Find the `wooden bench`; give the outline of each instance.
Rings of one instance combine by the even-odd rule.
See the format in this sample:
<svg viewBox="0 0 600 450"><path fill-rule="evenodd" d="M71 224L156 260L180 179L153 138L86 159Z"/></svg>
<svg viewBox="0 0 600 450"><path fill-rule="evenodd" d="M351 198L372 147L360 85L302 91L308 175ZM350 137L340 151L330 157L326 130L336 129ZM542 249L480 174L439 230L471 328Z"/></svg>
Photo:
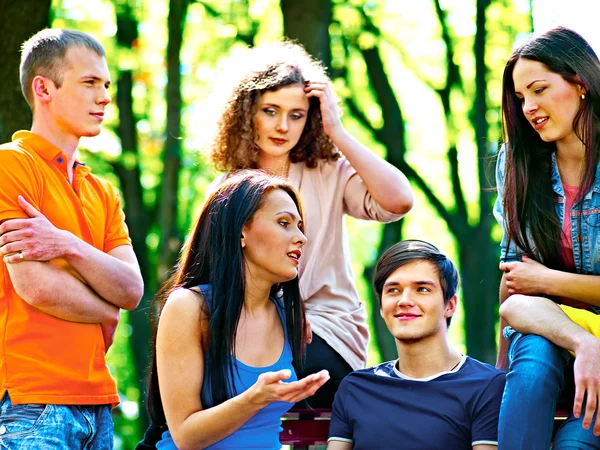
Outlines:
<svg viewBox="0 0 600 450"><path fill-rule="evenodd" d="M326 445L328 436L331 414L331 409L292 409L283 416L282 425L283 429L280 434L280 441L282 445L288 445L295 450L308 450L308 446L313 445Z"/></svg>
<svg viewBox="0 0 600 450"><path fill-rule="evenodd" d="M282 445L288 445L295 450L308 450L309 445L324 445L327 443L331 414L331 409L292 409L283 416L282 425L283 429L280 434L280 441ZM562 408L558 408L555 413L554 428L554 434L568 417L568 410Z"/></svg>

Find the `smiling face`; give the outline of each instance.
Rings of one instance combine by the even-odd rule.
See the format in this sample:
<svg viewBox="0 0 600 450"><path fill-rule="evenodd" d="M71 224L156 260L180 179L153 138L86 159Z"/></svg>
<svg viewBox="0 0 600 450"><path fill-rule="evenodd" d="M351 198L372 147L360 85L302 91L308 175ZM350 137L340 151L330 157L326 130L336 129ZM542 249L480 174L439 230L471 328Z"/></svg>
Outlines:
<svg viewBox="0 0 600 450"><path fill-rule="evenodd" d="M537 61L521 58L516 63L513 70L513 79L516 97L520 99L524 116L545 142L556 142L557 145L578 143L579 141L573 129L573 123L581 105L581 95L584 91L582 87L568 82L561 75L547 69L545 65Z"/></svg>
<svg viewBox="0 0 600 450"><path fill-rule="evenodd" d="M399 341L417 341L434 337L445 338L447 328L446 319L454 314L456 307L456 296L454 296L445 304L444 295L434 263L424 260L418 260L403 265L394 271L384 282L381 297L381 314L391 334Z"/></svg>
<svg viewBox="0 0 600 450"><path fill-rule="evenodd" d="M255 141L259 149L259 168L274 168L287 161L289 153L299 141L306 123L309 109L309 101L302 85L292 85L273 91L268 91L262 94L258 101L254 120L255 134Z"/></svg>
<svg viewBox="0 0 600 450"><path fill-rule="evenodd" d="M274 189L266 194L262 205L242 230L242 245L247 271L247 276L266 281L271 285L291 280L297 276L302 247L306 242L306 238L303 232L303 225L296 205L288 193L281 189Z"/></svg>
<svg viewBox="0 0 600 450"><path fill-rule="evenodd" d="M110 84L110 75L104 58L92 50L82 46L76 46L68 49L64 58L64 70L62 84L58 89L50 79L45 79L45 85L48 93L47 102L47 108L56 126L56 131L65 137L78 139L83 136L95 136L100 133L106 105L111 102L111 98L107 90Z"/></svg>

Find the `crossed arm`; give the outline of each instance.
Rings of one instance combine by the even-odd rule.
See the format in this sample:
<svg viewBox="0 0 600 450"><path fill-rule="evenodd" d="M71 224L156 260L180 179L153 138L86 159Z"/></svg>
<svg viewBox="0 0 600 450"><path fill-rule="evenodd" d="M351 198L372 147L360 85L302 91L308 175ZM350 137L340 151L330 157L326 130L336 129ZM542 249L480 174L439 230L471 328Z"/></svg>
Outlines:
<svg viewBox="0 0 600 450"><path fill-rule="evenodd" d="M71 233L54 227L50 221L20 196L19 205L30 217L23 219L10 219L0 223L0 250L15 290L27 303L49 314L62 319L77 322L102 324L105 337L112 336L118 322L120 308L135 309L143 293L143 283L135 255L131 247L124 245L105 253L86 243ZM74 268L78 276L57 267L50 261L62 258Z"/></svg>

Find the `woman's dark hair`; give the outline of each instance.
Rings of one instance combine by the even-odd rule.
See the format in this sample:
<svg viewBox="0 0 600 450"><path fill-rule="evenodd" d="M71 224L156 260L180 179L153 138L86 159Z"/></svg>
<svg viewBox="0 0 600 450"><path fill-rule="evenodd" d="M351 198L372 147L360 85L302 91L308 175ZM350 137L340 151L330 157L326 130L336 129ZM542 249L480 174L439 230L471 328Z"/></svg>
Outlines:
<svg viewBox="0 0 600 450"><path fill-rule="evenodd" d="M212 289L210 307L203 309L209 319L207 346L204 350L211 367L204 380L212 397L212 406L217 405L236 395L233 385L234 369L231 358L235 353L235 337L244 301L246 281L245 276L245 262L241 244L242 228L252 220L253 216L261 207L268 193L278 188L288 193L296 205L302 219L302 209L297 191L285 180L255 171L241 171L230 176L207 201L183 248L175 272L155 300L158 304L158 315L155 321L154 332L153 358L148 399L148 406L152 422L157 425L164 425L166 421L160 396L156 362L156 329L160 313L170 293L179 288L192 288L201 285L210 285ZM305 316L298 285L298 276L291 280L272 287L271 296L283 299L285 311L287 335L292 351L294 368L301 369L305 338Z"/></svg>
<svg viewBox="0 0 600 450"><path fill-rule="evenodd" d="M581 199L592 185L600 155L600 144L598 137L600 122L600 63L597 56L589 44L578 33L563 27L557 27L539 36L532 38L513 52L506 65L503 77L502 113L503 119L503 139L506 144L506 162L504 192L505 231L508 237L531 258L536 258L535 249L539 253L542 263L552 268L563 269L559 251L560 247L561 225L555 211L552 184L552 154L556 149L555 142L544 142L524 116L520 99L516 97L513 76L514 66L520 58L542 63L548 70L558 74L566 81L584 88L585 96L573 124L574 131L585 147L585 164L577 199Z"/></svg>
<svg viewBox="0 0 600 450"><path fill-rule="evenodd" d="M237 79L228 80L228 74L224 73L225 82L214 91L220 96L212 95L222 102L221 96L227 99L217 123L214 138L211 147L211 158L218 170L258 169L258 150L255 140L254 123L258 100L264 93L295 85L304 86L311 81L330 81L322 65L305 51L302 46L292 42L285 41L272 44L261 45L247 51L242 55L235 55L232 66L226 72ZM316 167L318 160L337 160L341 155L324 131L318 98L310 98L308 116L302 135L297 144L290 152L290 161L295 162L306 162L307 167L312 168Z"/></svg>
<svg viewBox="0 0 600 450"><path fill-rule="evenodd" d="M390 247L380 258L377 263L373 282L379 301L381 307L383 288L386 281L397 269L407 264L417 261L428 261L434 266L440 281L445 305L447 305L451 298L457 294L460 278L455 265L446 255L441 252L433 245L427 242L419 240L404 240ZM447 326L450 326L452 316L446 319Z"/></svg>

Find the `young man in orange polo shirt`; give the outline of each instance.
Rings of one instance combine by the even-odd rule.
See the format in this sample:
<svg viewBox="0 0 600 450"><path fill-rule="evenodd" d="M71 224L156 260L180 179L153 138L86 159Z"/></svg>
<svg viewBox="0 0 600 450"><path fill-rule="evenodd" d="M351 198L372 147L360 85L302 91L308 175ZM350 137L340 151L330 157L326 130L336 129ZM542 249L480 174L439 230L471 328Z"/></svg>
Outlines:
<svg viewBox="0 0 600 450"><path fill-rule="evenodd" d="M37 34L23 45L21 68L22 90L33 112L32 130L15 132L12 142L0 146L0 289L0 449L111 449L113 445L112 407L119 402L115 383L106 365L105 354L112 341L121 308L131 310L137 306L143 291L143 283L127 230L117 191L106 182L91 174L89 168L76 160L75 156L80 137L99 135L106 106L112 100L107 91L111 81L103 47L92 37L76 31L47 29Z"/></svg>

